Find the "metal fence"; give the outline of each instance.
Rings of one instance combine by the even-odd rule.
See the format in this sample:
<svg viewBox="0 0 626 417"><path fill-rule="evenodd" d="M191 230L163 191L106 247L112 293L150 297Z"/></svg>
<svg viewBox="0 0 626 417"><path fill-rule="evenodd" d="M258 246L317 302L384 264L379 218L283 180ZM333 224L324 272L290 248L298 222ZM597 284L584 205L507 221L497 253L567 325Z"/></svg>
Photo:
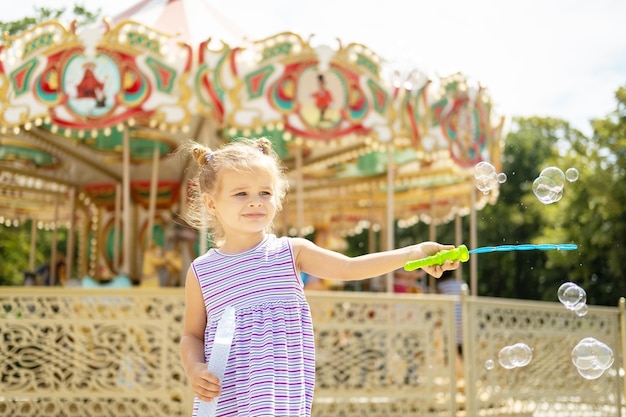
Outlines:
<svg viewBox="0 0 626 417"><path fill-rule="evenodd" d="M527 416L548 417L619 416L623 414L624 340L626 331L623 300L617 308L590 307L587 315L580 317L556 303L428 294L392 294L341 292L307 292L315 327L317 372L313 414L318 417L351 416ZM192 398L179 358L178 345L182 324L184 300L183 289L137 289L28 288L0 287L0 416L106 417L111 416L190 417ZM593 337L611 348L615 362L597 379L585 379L577 371L571 359L572 348L583 338ZM532 358L526 366L508 369L500 365L501 348L521 342L532 349ZM456 361L455 303L461 302L463 314L463 358L461 367Z"/></svg>

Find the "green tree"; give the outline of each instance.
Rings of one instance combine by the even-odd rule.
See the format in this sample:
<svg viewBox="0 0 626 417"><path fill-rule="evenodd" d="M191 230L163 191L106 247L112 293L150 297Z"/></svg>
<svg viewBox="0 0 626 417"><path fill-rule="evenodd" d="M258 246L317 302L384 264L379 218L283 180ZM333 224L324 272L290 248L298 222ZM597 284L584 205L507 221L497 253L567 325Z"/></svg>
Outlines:
<svg viewBox="0 0 626 417"><path fill-rule="evenodd" d="M486 207L477 214L477 226L478 246L493 246L505 244L521 244L538 242L539 233L544 226L546 206L538 201L532 190L532 183L539 174L556 156L557 144L572 132L568 123L562 120L547 118L514 118L511 132L507 135L503 155L502 172L508 176L506 182L500 185L498 201L493 205ZM540 251L519 251L517 252L503 252L478 255L478 294L492 296L526 299L543 299L545 286L545 270L548 254Z"/></svg>
<svg viewBox="0 0 626 417"><path fill-rule="evenodd" d="M101 8L94 12L87 9L84 6L76 4L70 13L67 8L51 9L40 7L34 7L32 16L28 16L12 21L4 22L0 20L0 31L9 35L14 35L23 31L39 23L50 20L60 20L66 18L72 20L76 19L79 25L89 24L95 22L100 17Z"/></svg>
<svg viewBox="0 0 626 417"><path fill-rule="evenodd" d="M626 88L618 88L615 96L617 103L616 110L606 118L593 121L594 136L590 139L582 135L570 136L564 153L561 158L563 166L573 167L577 169L580 175L577 181L567 185L563 200L559 204L559 210L550 212L551 220L542 232L546 237L559 236L578 244L579 250L575 256L550 258L553 265L568 274L564 277L581 285L587 292L588 303L613 306L617 305L619 298L626 295L626 265L624 261L624 252L626 241L626 189L624 185L626 180Z"/></svg>

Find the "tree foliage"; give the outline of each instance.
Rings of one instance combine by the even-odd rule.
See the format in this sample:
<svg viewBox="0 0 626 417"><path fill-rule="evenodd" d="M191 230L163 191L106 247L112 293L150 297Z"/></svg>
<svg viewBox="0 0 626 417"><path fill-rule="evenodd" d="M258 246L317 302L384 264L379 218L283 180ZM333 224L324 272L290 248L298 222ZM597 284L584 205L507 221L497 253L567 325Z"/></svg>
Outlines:
<svg viewBox="0 0 626 417"><path fill-rule="evenodd" d="M94 13L83 6L76 4L70 12L65 8L51 9L43 7L34 7L32 16L28 16L12 21L5 22L0 20L0 30L7 35L14 35L30 28L38 23L50 20L60 20L67 17L72 20L76 19L79 26L89 24L94 22L100 17L101 9L97 9Z"/></svg>
<svg viewBox="0 0 626 417"><path fill-rule="evenodd" d="M546 224L543 231L545 235L561 235L579 245L579 256L554 260L555 266L568 271L569 279L576 282L586 290L589 303L616 306L620 297L626 296L626 266L624 262L626 231L626 188L624 184L626 180L626 88L618 88L615 96L617 103L616 110L605 119L596 120L592 123L594 132L591 138L579 135L569 137L567 152L561 158L566 164L576 167L580 173L580 178L569 186L571 190L560 204L558 212L552 213L551 221Z"/></svg>
<svg viewBox="0 0 626 417"><path fill-rule="evenodd" d="M621 88L616 92L617 110L603 119L592 121L594 135L590 138L569 126L568 122L547 118L519 118L515 120L514 128L507 137L504 153L503 171L508 175L508 180L501 186L499 199L495 205L487 207L479 213L478 233L479 245L534 243L576 243L579 250L570 252L516 252L480 255L478 293L483 295L555 301L558 288L563 282L572 281L586 289L588 304L615 306L626 293L626 268L623 261L626 232L626 189L623 185L626 173L626 89ZM566 183L562 200L551 204L542 204L532 193L532 183L542 169L553 165L565 171L574 167L579 173L579 179Z"/></svg>

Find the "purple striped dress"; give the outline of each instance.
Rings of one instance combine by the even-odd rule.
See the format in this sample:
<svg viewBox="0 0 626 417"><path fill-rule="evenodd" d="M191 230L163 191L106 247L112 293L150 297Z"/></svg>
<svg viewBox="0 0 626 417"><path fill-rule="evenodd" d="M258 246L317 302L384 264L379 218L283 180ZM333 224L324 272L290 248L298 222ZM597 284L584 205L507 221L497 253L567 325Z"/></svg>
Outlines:
<svg viewBox="0 0 626 417"><path fill-rule="evenodd" d="M192 267L201 287L207 313L207 326L205 332L205 358L208 363L218 321L225 307L230 305L236 308L236 326L218 403L216 415L220 417L233 416L277 417L310 416L314 389L315 369L314 335L310 310L304 294L301 280L297 272L290 239L269 234L259 245L248 251L234 255L224 254L213 248L193 261ZM195 398L193 417L197 416L198 402Z"/></svg>

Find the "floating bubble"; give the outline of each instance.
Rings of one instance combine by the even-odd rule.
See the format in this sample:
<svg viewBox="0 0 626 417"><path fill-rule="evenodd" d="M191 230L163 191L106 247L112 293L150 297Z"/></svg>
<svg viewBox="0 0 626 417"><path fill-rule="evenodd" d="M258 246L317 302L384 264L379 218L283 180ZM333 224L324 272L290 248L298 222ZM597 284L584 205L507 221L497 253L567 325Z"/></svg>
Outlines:
<svg viewBox="0 0 626 417"><path fill-rule="evenodd" d="M474 168L474 173L475 183L477 188L484 193L486 193L497 186L497 174L494 166L488 163L483 161L478 163Z"/></svg>
<svg viewBox="0 0 626 417"><path fill-rule="evenodd" d="M499 362L502 367L506 369L512 369L518 367L523 367L529 364L532 359L532 350L526 343L517 343L510 346L506 346L500 350L498 357Z"/></svg>
<svg viewBox="0 0 626 417"><path fill-rule="evenodd" d="M565 175L562 170L557 167L547 167L541 171L539 177L545 177L550 179L558 186L563 187L565 180Z"/></svg>
<svg viewBox="0 0 626 417"><path fill-rule="evenodd" d="M517 343L511 347L511 362L515 364L518 367L523 367L529 364L532 359L532 349L527 345L523 343Z"/></svg>
<svg viewBox="0 0 626 417"><path fill-rule="evenodd" d="M497 175L497 179L498 183L502 183L506 182L507 179L507 175L504 173L498 173Z"/></svg>
<svg viewBox="0 0 626 417"><path fill-rule="evenodd" d="M475 178L481 177L484 176L489 176L496 175L496 171L495 167L491 164L487 162L483 161L482 161L475 165L474 170L474 174Z"/></svg>
<svg viewBox="0 0 626 417"><path fill-rule="evenodd" d="M494 361L491 359L489 359L485 361L485 368L488 370L492 370L494 367Z"/></svg>
<svg viewBox="0 0 626 417"><path fill-rule="evenodd" d="M570 182L575 182L579 177L579 173L577 169L572 167L566 170L565 175L566 179Z"/></svg>
<svg viewBox="0 0 626 417"><path fill-rule="evenodd" d="M510 355L510 351L511 347L509 346L505 346L505 347L501 349L498 355L498 361L501 366L506 369L511 369L515 368L515 366L511 361Z"/></svg>
<svg viewBox="0 0 626 417"><path fill-rule="evenodd" d="M539 176L533 183L532 190L536 197L544 204L550 204L560 200L562 196L562 186L558 186L554 181L547 177L543 177Z"/></svg>
<svg viewBox="0 0 626 417"><path fill-rule="evenodd" d="M567 308L574 311L582 307L582 305L586 305L587 298L586 297L586 292L579 286L572 282L566 282L561 285L558 290L557 295L560 302Z"/></svg>
<svg viewBox="0 0 626 417"><path fill-rule="evenodd" d="M565 179L565 175L558 167L548 167L541 171L539 176L533 183L533 192L539 200L541 202L545 204L550 204L558 201L562 198Z"/></svg>
<svg viewBox="0 0 626 417"><path fill-rule="evenodd" d="M608 369L614 364L614 357L613 352L609 346L592 337L586 337L580 341L571 351L572 362L577 369L580 375L587 379L594 379L598 378Z"/></svg>

